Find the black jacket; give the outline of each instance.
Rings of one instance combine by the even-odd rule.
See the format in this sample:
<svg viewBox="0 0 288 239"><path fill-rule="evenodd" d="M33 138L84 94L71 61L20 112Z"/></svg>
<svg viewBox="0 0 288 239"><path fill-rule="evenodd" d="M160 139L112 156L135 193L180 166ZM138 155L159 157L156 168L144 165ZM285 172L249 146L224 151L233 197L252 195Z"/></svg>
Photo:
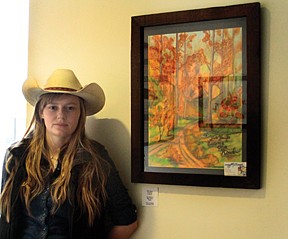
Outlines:
<svg viewBox="0 0 288 239"><path fill-rule="evenodd" d="M105 234L109 229L110 226L117 225L128 225L136 221L137 216L135 208L121 180L113 162L110 158L107 152L103 146L97 142L93 141L96 148L100 154L111 166L106 188L108 196L108 200L103 208L103 212L101 217L96 219L93 226L89 226L86 215L81 213L77 203L76 196L77 183L79 167L81 167L81 164L77 165L72 168L69 188L74 196L72 199L72 205L70 205L68 210L69 220L69 238L74 239L78 238L89 239L89 238L100 239L105 238ZM0 222L0 239L18 239L22 238L23 214L22 204L19 194L19 190L22 183L26 179L27 174L25 166L26 152L28 141L29 140L25 139L11 146L7 151L5 156L4 165L8 158L13 157L10 166L18 168L15 176L12 193L11 222L7 223L4 215L1 215ZM7 179L8 174L4 166L2 176L2 189Z"/></svg>

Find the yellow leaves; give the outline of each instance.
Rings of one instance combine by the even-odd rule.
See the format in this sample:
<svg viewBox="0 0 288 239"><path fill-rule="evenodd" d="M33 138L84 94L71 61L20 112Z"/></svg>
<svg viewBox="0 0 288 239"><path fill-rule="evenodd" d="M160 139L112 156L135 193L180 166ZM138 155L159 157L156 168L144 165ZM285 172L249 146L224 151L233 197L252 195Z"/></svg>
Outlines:
<svg viewBox="0 0 288 239"><path fill-rule="evenodd" d="M212 88L212 98L215 98L221 94L221 91L219 87L215 85L213 85Z"/></svg>

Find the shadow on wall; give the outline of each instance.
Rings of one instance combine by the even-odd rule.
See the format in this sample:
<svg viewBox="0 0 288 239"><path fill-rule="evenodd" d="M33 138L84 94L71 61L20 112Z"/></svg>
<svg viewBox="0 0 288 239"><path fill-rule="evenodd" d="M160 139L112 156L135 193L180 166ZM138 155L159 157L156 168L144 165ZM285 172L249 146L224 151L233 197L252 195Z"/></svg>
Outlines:
<svg viewBox="0 0 288 239"><path fill-rule="evenodd" d="M131 149L130 134L123 124L119 120L113 119L97 119L93 117L88 117L86 124L86 132L87 136L97 141L105 146L119 171L119 173L123 181L127 187L131 180Z"/></svg>
<svg viewBox="0 0 288 239"><path fill-rule="evenodd" d="M129 132L125 126L119 120L113 119L98 119L94 117L87 117L86 126L86 132L87 136L97 141L105 146L114 162L119 172L121 178L128 191L134 202L140 210L141 200L141 194L137 194L135 188L141 185L136 185L131 183L131 137ZM138 210L138 216L142 213Z"/></svg>

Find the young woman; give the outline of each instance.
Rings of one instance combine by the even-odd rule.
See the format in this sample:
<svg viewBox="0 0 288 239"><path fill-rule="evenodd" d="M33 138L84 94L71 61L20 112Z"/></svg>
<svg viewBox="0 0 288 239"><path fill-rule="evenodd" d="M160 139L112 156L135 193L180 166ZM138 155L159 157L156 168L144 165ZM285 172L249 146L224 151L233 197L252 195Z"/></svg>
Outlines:
<svg viewBox="0 0 288 239"><path fill-rule="evenodd" d="M50 77L43 88L39 87L38 83L33 79L26 80L23 85L23 93L27 101L35 107L34 115L26 134L22 140L12 145L6 152L2 177L2 191L0 201L1 216L0 221L0 239L13 238L36 239L49 238L53 239L76 238L103 238L124 239L130 237L137 227L137 219L136 210L119 176L114 164L104 147L98 143L86 137L85 132L85 124L86 116L95 114L103 108L105 99L102 89L95 83L82 87L72 70L65 69L58 69Z"/></svg>

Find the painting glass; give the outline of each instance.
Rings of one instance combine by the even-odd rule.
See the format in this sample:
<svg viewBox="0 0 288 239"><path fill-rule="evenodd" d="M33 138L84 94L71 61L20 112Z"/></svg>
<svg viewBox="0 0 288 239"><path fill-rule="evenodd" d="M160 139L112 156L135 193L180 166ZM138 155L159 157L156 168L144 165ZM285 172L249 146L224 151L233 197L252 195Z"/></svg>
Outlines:
<svg viewBox="0 0 288 239"><path fill-rule="evenodd" d="M236 18L223 20L205 21L198 23L174 24L162 26L153 26L144 28L144 105L144 171L148 172L208 174L215 175L237 176L246 177L246 148L247 101L246 18Z"/></svg>

